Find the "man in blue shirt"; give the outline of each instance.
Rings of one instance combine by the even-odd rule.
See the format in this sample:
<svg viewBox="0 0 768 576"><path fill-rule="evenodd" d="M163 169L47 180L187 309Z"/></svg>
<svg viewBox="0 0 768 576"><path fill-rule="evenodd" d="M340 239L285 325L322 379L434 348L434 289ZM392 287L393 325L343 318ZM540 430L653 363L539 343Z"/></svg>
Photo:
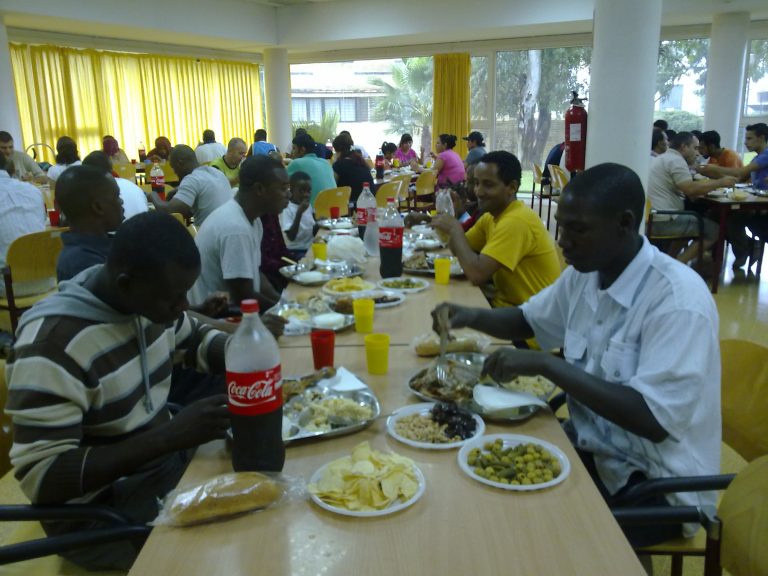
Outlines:
<svg viewBox="0 0 768 576"><path fill-rule="evenodd" d="M263 129L257 129L254 134L254 143L251 148L251 155L255 156L258 155L267 155L271 152L279 152L278 148L273 144L266 141L267 137L267 132Z"/></svg>
<svg viewBox="0 0 768 576"><path fill-rule="evenodd" d="M315 151L316 144L313 138L305 132L300 133L296 135L292 142L292 161L287 168L288 175L301 171L306 173L311 177L312 189L310 200L312 207L319 192L326 189L333 188L337 186L330 163L325 158L319 158Z"/></svg>

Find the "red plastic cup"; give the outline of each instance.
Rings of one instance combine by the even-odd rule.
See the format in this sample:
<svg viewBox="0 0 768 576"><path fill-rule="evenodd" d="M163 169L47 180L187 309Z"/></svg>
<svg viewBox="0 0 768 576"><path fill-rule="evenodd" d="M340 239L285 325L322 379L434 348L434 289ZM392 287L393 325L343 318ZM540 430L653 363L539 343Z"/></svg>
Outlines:
<svg viewBox="0 0 768 576"><path fill-rule="evenodd" d="M338 207L330 207L330 215L331 219L338 219L340 216L340 208Z"/></svg>
<svg viewBox="0 0 768 576"><path fill-rule="evenodd" d="M334 363L335 333L331 330L313 330L310 336L315 370L318 370L324 367L333 367Z"/></svg>
<svg viewBox="0 0 768 576"><path fill-rule="evenodd" d="M60 222L60 214L59 210L55 209L49 209L48 214L49 220L52 227L58 227Z"/></svg>

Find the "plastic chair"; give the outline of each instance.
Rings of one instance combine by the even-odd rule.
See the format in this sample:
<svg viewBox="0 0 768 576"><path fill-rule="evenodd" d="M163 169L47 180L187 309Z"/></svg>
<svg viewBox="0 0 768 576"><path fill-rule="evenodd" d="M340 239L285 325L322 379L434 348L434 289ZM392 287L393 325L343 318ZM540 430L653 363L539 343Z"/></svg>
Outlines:
<svg viewBox="0 0 768 576"><path fill-rule="evenodd" d="M547 219L547 229L549 229L551 213L552 196L559 196L562 191L568 183L570 179L566 173L559 165L549 164L548 167L550 174L550 191L548 199L549 201ZM556 221L555 238L557 240L559 233L559 227Z"/></svg>
<svg viewBox="0 0 768 576"><path fill-rule="evenodd" d="M768 455L768 422L765 417L768 412L768 348L752 342L741 340L722 340L721 345L722 376L721 381L721 406L723 443L732 449L748 463ZM722 475L703 478L655 479L639 485L629 493L625 508L613 510L619 522L652 524L665 521L665 515L660 513L649 517L639 509L631 508L633 499L640 494L668 493L673 491L721 489L728 485L733 475ZM705 556L708 541L705 532L700 530L693 538L680 538L637 550L642 554L668 555L672 557L672 576L681 576L684 556ZM700 518L691 520L676 520L680 522L703 522L706 528L711 521L706 518L710 511L699 510ZM691 517L694 513L689 510L684 513ZM716 531L714 525L705 531Z"/></svg>
<svg viewBox="0 0 768 576"><path fill-rule="evenodd" d="M6 258L6 265L2 270L6 294L5 298L0 298L0 309L8 310L12 331L15 333L21 313L39 301L56 291L56 263L62 248L61 229L56 229L24 235L11 243ZM50 279L50 284L53 288L38 294L17 297L14 293L14 284L25 282L45 281Z"/></svg>
<svg viewBox="0 0 768 576"><path fill-rule="evenodd" d="M687 243L691 241L697 242L698 246L698 258L700 263L703 258L704 249L703 234L703 221L700 213L693 211L687 211L653 210L651 204L650 199L646 198L645 208L646 228L646 236L651 243L657 246L665 252L669 253L670 245L674 246L675 243L682 242ZM688 215L696 217L698 221L698 234L694 235L689 234L683 235L666 235L653 232L653 223L655 215Z"/></svg>
<svg viewBox="0 0 768 576"><path fill-rule="evenodd" d="M429 170L421 173L417 179L415 186L415 192L412 199L412 208L417 210L422 209L430 210L435 208L435 185L436 175L434 171Z"/></svg>
<svg viewBox="0 0 768 576"><path fill-rule="evenodd" d="M325 218L330 218L330 207L339 207L340 215L344 216L348 214L349 208L349 201L351 194L351 187L347 186L332 188L321 191L316 198L314 204L315 217L318 219Z"/></svg>
<svg viewBox="0 0 768 576"><path fill-rule="evenodd" d="M389 182L398 182L401 184L399 192L399 198L398 205L400 210L408 210L409 190L411 185L412 177L410 174L403 174L401 175L393 176Z"/></svg>
<svg viewBox="0 0 768 576"><path fill-rule="evenodd" d="M114 163L113 166L113 171L121 178L135 182L136 180L136 166L131 163Z"/></svg>
<svg viewBox="0 0 768 576"><path fill-rule="evenodd" d="M180 179L171 166L170 162L166 161L166 162L160 164L160 166L163 171L166 183L173 184L178 184L180 181ZM151 165L150 168L151 171Z"/></svg>
<svg viewBox="0 0 768 576"><path fill-rule="evenodd" d="M378 208L386 208L388 198L395 198L396 202L400 196L401 182L390 181L381 185L377 190L375 195Z"/></svg>

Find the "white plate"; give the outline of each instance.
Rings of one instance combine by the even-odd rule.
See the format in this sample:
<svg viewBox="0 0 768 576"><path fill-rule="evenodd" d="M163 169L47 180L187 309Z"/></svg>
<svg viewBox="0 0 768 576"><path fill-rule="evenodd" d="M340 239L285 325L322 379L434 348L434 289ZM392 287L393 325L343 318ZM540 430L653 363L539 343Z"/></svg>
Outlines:
<svg viewBox="0 0 768 576"><path fill-rule="evenodd" d="M474 438L463 445L457 456L459 467L470 477L482 483L502 489L514 491L534 491L548 488L563 482L570 472L570 462L563 452L556 446L548 442L530 436L511 434L494 434ZM560 461L561 471L559 476L550 481L537 484L525 485L513 485L492 481L475 474L473 468L467 462L469 452L475 448L483 449L484 444L495 441L497 438L501 439L505 448L527 443L536 444L546 449Z"/></svg>
<svg viewBox="0 0 768 576"><path fill-rule="evenodd" d="M369 282L365 283L369 286L361 290L341 292L332 290L327 288L327 286L322 286L321 291L322 293L335 297L353 297L357 295L366 294L375 288L375 285Z"/></svg>
<svg viewBox="0 0 768 576"><path fill-rule="evenodd" d="M411 227L412 231L420 234L433 235L434 231L432 227L428 225L424 224L419 224Z"/></svg>
<svg viewBox="0 0 768 576"><path fill-rule="evenodd" d="M434 450L447 450L460 447L476 437L481 436L485 430L485 425L483 420L477 414L471 414L476 424L476 428L473 436L459 442L445 443L441 444L417 441L402 436L397 433L395 427L396 422L401 418L415 414L427 416L436 403L418 403L420 404L411 405L400 408L388 417L386 424L387 432L394 438L400 442L413 447Z"/></svg>
<svg viewBox="0 0 768 576"><path fill-rule="evenodd" d="M402 292L407 294L412 293L417 293L426 290L430 286L429 282L421 278L407 278L410 280L421 285L413 288L397 288L385 285L386 282L396 280L404 280L403 276L398 278L390 278L381 280L377 284L378 287L385 290L392 291Z"/></svg>
<svg viewBox="0 0 768 576"><path fill-rule="evenodd" d="M330 505L325 502L315 495L310 492L310 497L313 502L322 508L328 511L345 516L360 517L378 517L396 513L412 505L421 498L425 490L426 482L423 473L414 463L413 468L418 484L417 492L407 501L394 503L387 508L381 510L365 511L354 511ZM320 479L330 463L324 465L315 472L308 482L316 484Z"/></svg>

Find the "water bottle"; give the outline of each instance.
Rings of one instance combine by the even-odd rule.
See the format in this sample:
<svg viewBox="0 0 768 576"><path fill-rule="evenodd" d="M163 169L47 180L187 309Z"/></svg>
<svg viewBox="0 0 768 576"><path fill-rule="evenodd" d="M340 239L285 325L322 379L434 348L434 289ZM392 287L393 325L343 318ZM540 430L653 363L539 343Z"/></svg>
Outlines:
<svg viewBox="0 0 768 576"><path fill-rule="evenodd" d="M372 193L370 189L369 183L364 183L362 192L358 198L356 209L356 214L359 236L364 239L367 224L371 221L375 221L375 211L377 206L375 197Z"/></svg>
<svg viewBox="0 0 768 576"><path fill-rule="evenodd" d="M382 278L400 277L402 274L403 221L400 215L394 198L388 198L386 208L382 210L382 217L378 219L379 231L380 274Z"/></svg>
<svg viewBox="0 0 768 576"><path fill-rule="evenodd" d="M281 367L279 349L274 337L266 328L259 317L259 304L257 300L243 300L241 304L242 320L233 336L228 341L225 353L226 381L233 436L232 464L235 471L282 471L285 459L285 449L282 437L282 417L283 409Z"/></svg>
<svg viewBox="0 0 768 576"><path fill-rule="evenodd" d="M365 228L364 244L366 252L369 256L379 256L379 224L375 216L370 220ZM375 212L375 209L368 213Z"/></svg>
<svg viewBox="0 0 768 576"><path fill-rule="evenodd" d="M437 214L446 214L455 217L454 205L451 197L450 190L445 188L440 188L436 196L435 206ZM448 235L442 231L436 230L437 234L444 243L448 241Z"/></svg>

